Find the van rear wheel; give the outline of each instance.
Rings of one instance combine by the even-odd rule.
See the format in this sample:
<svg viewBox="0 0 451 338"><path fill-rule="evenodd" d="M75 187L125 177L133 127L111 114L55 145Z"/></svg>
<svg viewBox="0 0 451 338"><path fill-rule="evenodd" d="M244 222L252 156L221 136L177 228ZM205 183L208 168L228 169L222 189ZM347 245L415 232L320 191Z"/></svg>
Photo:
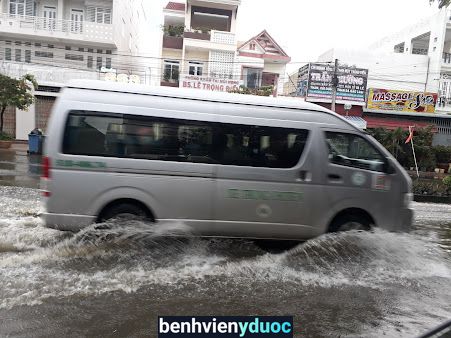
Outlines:
<svg viewBox="0 0 451 338"><path fill-rule="evenodd" d="M330 227L330 232L340 232L356 230L361 231L367 231L371 230L371 220L361 215L349 214L348 215L344 215L334 220Z"/></svg>
<svg viewBox="0 0 451 338"><path fill-rule="evenodd" d="M147 221L153 221L146 211L139 206L131 203L122 203L120 204L112 205L102 212L99 218L99 222L104 222L111 219L136 220Z"/></svg>

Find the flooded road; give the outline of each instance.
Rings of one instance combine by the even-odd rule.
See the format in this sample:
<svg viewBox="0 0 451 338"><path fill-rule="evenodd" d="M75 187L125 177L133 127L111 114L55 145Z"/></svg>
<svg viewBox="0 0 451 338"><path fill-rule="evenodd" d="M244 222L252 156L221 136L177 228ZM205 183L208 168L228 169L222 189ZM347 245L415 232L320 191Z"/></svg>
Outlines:
<svg viewBox="0 0 451 338"><path fill-rule="evenodd" d="M416 215L415 230L410 234L394 234L382 231L371 233L348 233L328 235L306 242L287 252L276 254L265 253L248 240L205 240L192 238L182 223L153 227L135 222L106 224L103 230L93 226L78 234L64 233L44 228L38 216L41 211L39 191L29 188L0 185L0 337L42 337L59 336L82 337L156 337L157 315L294 315L295 331L297 337L413 337L451 318L451 206L415 203ZM185 237L167 238L166 233L181 233Z"/></svg>

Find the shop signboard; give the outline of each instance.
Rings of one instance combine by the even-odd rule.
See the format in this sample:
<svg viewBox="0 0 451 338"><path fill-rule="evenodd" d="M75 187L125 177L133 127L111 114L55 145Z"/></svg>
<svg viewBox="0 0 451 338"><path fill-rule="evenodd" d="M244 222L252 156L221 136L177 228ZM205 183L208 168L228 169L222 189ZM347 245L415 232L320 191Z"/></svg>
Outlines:
<svg viewBox="0 0 451 338"><path fill-rule="evenodd" d="M332 82L335 70L334 65L329 63L311 63L299 70L298 96L303 96L307 101L314 102L321 102L330 103L332 100ZM365 106L365 99L368 77L368 70L344 65L339 65L337 70L338 86L337 84L336 102L343 104L349 103L353 105ZM304 85L307 80L306 88Z"/></svg>
<svg viewBox="0 0 451 338"><path fill-rule="evenodd" d="M226 79L222 78L212 78L201 76L185 75L180 76L179 87L182 88L187 88L203 90L211 91L216 92L228 92L239 89L240 84L239 80Z"/></svg>
<svg viewBox="0 0 451 338"><path fill-rule="evenodd" d="M436 104L437 104L438 94L434 93L410 91L379 89L371 88L369 90L367 107L368 109L389 111L406 112L429 113L434 113Z"/></svg>

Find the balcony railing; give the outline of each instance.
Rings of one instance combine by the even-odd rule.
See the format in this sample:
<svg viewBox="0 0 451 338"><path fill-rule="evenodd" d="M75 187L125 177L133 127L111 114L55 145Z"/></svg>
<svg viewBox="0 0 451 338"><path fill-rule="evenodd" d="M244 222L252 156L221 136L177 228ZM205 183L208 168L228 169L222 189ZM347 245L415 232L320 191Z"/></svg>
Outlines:
<svg viewBox="0 0 451 338"><path fill-rule="evenodd" d="M208 32L201 32L197 30L188 30L184 32L184 37L186 38L202 40L210 41L210 42L222 44L235 45L235 34L230 32L212 30Z"/></svg>
<svg viewBox="0 0 451 338"><path fill-rule="evenodd" d="M211 42L219 43L224 44L229 44L234 45L235 43L235 34L228 32L212 30L211 33Z"/></svg>
<svg viewBox="0 0 451 338"><path fill-rule="evenodd" d="M165 35L164 37L163 35L163 48L179 49L183 49L183 37L169 36Z"/></svg>
<svg viewBox="0 0 451 338"><path fill-rule="evenodd" d="M444 63L451 64L451 53L443 53L442 60Z"/></svg>
<svg viewBox="0 0 451 338"><path fill-rule="evenodd" d="M83 21L59 20L46 18L42 17L32 16L13 15L2 13L4 14L0 14L0 32L6 32L28 34L36 34L61 38L68 38L100 42L113 43L113 25L93 22Z"/></svg>

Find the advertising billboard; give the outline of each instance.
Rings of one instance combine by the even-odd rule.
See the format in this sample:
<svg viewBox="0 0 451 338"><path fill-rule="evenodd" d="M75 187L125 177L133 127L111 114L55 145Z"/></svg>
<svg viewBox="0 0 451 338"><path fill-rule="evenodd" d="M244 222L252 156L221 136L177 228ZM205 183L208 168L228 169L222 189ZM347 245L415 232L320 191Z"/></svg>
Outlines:
<svg viewBox="0 0 451 338"><path fill-rule="evenodd" d="M430 93L426 92L406 91L379 89L371 88L369 91L367 107L368 109L392 111L403 112L432 113L434 113L437 102L438 94Z"/></svg>
<svg viewBox="0 0 451 338"><path fill-rule="evenodd" d="M335 68L333 64L325 63L311 63L299 70L298 96L304 96L308 102L321 102L330 103L332 100L332 84ZM338 83L337 87L336 102L342 104L349 103L353 105L365 106L365 99L368 77L368 70L344 65L339 65L337 71ZM307 82L306 88L302 85L305 83L305 77Z"/></svg>

